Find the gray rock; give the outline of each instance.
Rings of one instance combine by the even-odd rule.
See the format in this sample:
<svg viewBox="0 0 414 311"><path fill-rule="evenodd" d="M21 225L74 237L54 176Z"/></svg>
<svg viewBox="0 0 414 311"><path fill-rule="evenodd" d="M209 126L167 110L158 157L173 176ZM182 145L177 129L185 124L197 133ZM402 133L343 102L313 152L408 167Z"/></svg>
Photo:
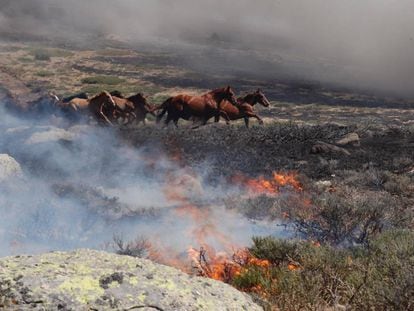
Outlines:
<svg viewBox="0 0 414 311"><path fill-rule="evenodd" d="M315 184L316 188L320 191L328 191L332 186L332 182L328 180L324 180L322 181L317 181Z"/></svg>
<svg viewBox="0 0 414 311"><path fill-rule="evenodd" d="M57 252L34 256L19 256L0 259L0 306L9 310L129 310L137 309L142 310L243 310L250 311L263 309L252 302L251 298L228 285L220 282L204 278L190 276L173 268L157 264L147 260L127 256L123 256L92 250L78 250L71 252Z"/></svg>
<svg viewBox="0 0 414 311"><path fill-rule="evenodd" d="M311 151L312 154L321 154L328 153L326 154L333 153L342 154L347 156L351 155L349 151L341 147L336 146L331 144L320 141L317 141L315 145L312 146Z"/></svg>
<svg viewBox="0 0 414 311"><path fill-rule="evenodd" d="M73 133L60 128L52 127L50 127L44 130L41 130L41 128L36 128L37 131L32 134L24 143L30 145L42 143L47 143L59 141L71 141L75 139L76 135Z"/></svg>
<svg viewBox="0 0 414 311"><path fill-rule="evenodd" d="M22 171L20 165L15 159L10 156L6 154L0 154L0 182L4 182L12 178L18 177L22 175Z"/></svg>
<svg viewBox="0 0 414 311"><path fill-rule="evenodd" d="M342 138L337 141L336 144L340 146L352 145L353 146L360 146L360 139L358 134L356 133L349 133Z"/></svg>

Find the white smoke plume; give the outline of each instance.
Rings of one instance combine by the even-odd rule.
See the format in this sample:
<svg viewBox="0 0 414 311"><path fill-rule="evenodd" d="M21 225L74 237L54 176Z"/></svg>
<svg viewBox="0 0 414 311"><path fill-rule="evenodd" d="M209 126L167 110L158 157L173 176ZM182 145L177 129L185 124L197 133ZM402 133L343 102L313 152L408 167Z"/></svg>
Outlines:
<svg viewBox="0 0 414 311"><path fill-rule="evenodd" d="M84 124L69 127L51 126L49 120L41 122L33 118L19 118L10 114L0 106L0 154L8 154L19 162L23 172L14 177L0 178L0 256L25 253L34 253L53 250L65 250L83 247L102 248L116 235L121 235L127 242L143 235L156 244L173 249L177 252L185 252L190 246L201 247L193 232L204 226L208 229L203 238L219 250L224 248L223 241L208 233L210 227L236 246L249 246L252 235L271 234L285 234L277 225L254 223L236 211L227 210L222 200L229 195L240 195L240 189L225 184L211 185L205 181L203 171L180 166L161 152L155 153L146 151L148 146L137 148L122 143L115 130L96 127ZM202 219L196 220L180 210L190 204L205 215Z"/></svg>

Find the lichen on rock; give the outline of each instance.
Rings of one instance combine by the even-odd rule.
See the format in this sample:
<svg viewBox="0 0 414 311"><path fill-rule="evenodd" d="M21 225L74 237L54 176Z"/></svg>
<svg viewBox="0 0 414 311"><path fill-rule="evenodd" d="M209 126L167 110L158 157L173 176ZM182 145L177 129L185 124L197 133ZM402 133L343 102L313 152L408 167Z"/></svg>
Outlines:
<svg viewBox="0 0 414 311"><path fill-rule="evenodd" d="M0 260L0 307L12 310L113 310L130 310L134 309L149 310L244 310L248 311L263 310L258 305L254 304L250 297L223 283L208 279L190 276L173 268L157 264L148 260L91 250L77 250L72 252L56 252L33 256L27 256L7 257Z"/></svg>

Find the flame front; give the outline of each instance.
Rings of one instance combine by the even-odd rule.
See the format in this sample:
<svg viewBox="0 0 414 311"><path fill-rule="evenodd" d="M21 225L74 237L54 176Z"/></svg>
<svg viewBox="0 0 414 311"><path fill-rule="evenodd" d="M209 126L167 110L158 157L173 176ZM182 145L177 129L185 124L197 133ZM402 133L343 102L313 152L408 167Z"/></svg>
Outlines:
<svg viewBox="0 0 414 311"><path fill-rule="evenodd" d="M220 253L216 253L210 248L211 254L202 246L199 251L191 247L188 252L190 258L197 275L202 276L229 283L236 277L251 267L259 267L267 270L270 266L270 262L267 260L262 260L255 257L251 254L247 248L236 249L231 257L226 253L222 252Z"/></svg>
<svg viewBox="0 0 414 311"><path fill-rule="evenodd" d="M293 173L283 173L273 172L272 177L267 179L263 176L256 178L249 178L243 175L237 175L232 178L234 182L243 186L252 194L261 194L274 195L279 193L281 188L288 187L292 188L296 191L301 191L304 189L299 181L298 182L297 174Z"/></svg>

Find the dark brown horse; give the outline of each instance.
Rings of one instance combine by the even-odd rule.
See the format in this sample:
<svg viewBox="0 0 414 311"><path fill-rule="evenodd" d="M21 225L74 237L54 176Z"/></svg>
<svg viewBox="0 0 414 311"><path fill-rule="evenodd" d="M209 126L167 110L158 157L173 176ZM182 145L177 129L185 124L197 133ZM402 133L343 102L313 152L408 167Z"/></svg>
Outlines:
<svg viewBox="0 0 414 311"><path fill-rule="evenodd" d="M114 111L118 110L117 106L111 95L106 91L104 91L99 94L93 97L88 99L80 98L72 98L69 102L65 103L59 103L59 107L66 113L73 115L81 116L83 112L86 114L88 113L94 117L101 124L113 125L110 119L114 112Z"/></svg>
<svg viewBox="0 0 414 311"><path fill-rule="evenodd" d="M232 120L244 119L246 127L249 128L249 118L256 118L260 124L263 124L263 120L255 113L253 108L256 104L260 104L265 107L269 107L270 103L260 88L256 92L248 94L243 97L239 97L237 100L237 106L228 101L224 101L221 105L221 109L225 111L229 118ZM218 122L218 120L215 121Z"/></svg>
<svg viewBox="0 0 414 311"><path fill-rule="evenodd" d="M157 116L157 123L161 121L165 113L168 113L165 123L167 126L171 120L177 127L178 121L181 117L181 119L189 120L193 118L197 118L202 120L202 124L205 125L210 118L214 117L217 122L221 116L226 120L227 124L230 120L225 111L221 110L221 103L226 100L235 105L237 104L234 93L230 86L214 90L200 96L194 96L183 94L167 99L164 103L154 109L154 110L164 110Z"/></svg>
<svg viewBox="0 0 414 311"><path fill-rule="evenodd" d="M153 115L154 117L155 115L154 111L154 107L148 103L147 98L141 93L136 93L138 94L128 97L128 100L132 102L134 105L134 112L136 116L136 123L137 123L143 122L144 126L146 123L146 117L148 113Z"/></svg>
<svg viewBox="0 0 414 311"><path fill-rule="evenodd" d="M111 94L120 110L118 111L123 111L123 115L118 112L115 114L114 119L118 119L122 117L128 121L123 125L126 125L134 121L138 124L141 122L146 123L146 115L149 113L155 116L154 109L147 101L147 99L142 93L138 93L134 95L127 98L123 97L119 91L112 91Z"/></svg>
<svg viewBox="0 0 414 311"><path fill-rule="evenodd" d="M111 117L113 121L123 118L123 125L126 125L136 119L135 108L135 106L133 102L132 102L128 99L124 97L123 97L121 93L117 91L115 91L110 93L117 106L117 109Z"/></svg>

